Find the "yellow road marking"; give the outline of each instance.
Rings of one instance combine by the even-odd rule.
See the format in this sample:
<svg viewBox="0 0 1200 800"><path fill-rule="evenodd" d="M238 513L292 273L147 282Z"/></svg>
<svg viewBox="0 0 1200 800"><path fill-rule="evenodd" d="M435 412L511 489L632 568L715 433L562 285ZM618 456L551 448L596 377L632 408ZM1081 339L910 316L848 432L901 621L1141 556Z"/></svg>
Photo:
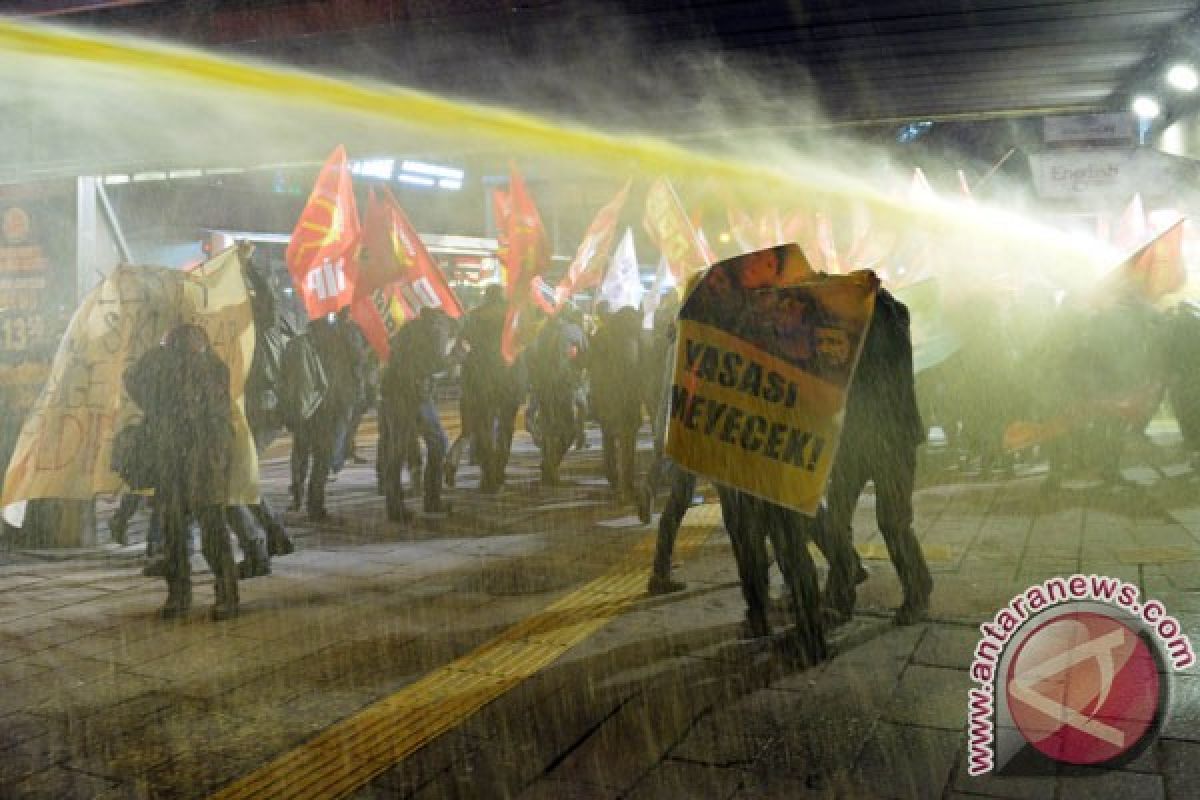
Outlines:
<svg viewBox="0 0 1200 800"><path fill-rule="evenodd" d="M606 624L632 602L643 596L650 569L646 554L653 549L654 535L640 542L610 571L549 605L544 610L520 622L462 658L437 669L402 690L367 707L351 717L327 729L308 742L243 777L213 795L216 800L287 798L335 798L351 793L438 736L458 726L479 709L543 669ZM676 552L683 557L702 544L720 522L719 507L712 503L689 510L677 541Z"/></svg>

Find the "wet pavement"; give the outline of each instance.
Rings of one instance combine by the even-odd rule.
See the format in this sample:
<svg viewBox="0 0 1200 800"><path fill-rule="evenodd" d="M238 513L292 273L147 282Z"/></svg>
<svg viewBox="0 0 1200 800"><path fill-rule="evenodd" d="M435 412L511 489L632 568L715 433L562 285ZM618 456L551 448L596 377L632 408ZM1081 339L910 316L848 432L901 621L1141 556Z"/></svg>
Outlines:
<svg viewBox="0 0 1200 800"><path fill-rule="evenodd" d="M1190 469L1169 425L1158 425L1153 439L1129 444L1123 489L1069 479L1059 492L1043 492L1043 467L1023 465L1012 475L962 473L939 447L929 448L916 505L918 530L936 579L931 622L902 629L890 623L901 594L865 496L856 518L856 540L872 574L860 589L858 614L835 635L836 658L815 669L801 670L771 643L738 639L743 607L733 561L712 497L689 513L676 562L688 591L658 598L643 595L654 533L612 498L600 475L597 446L568 455L561 488L537 487L537 453L519 431L508 486L498 498L475 493L479 470L464 466L449 518L420 516L409 526L386 522L370 465L350 465L328 489L333 521L312 527L298 513L286 515L298 552L273 560L272 575L243 582L240 618L216 624L207 618L212 585L197 555L193 612L184 623L162 623L155 614L166 594L161 580L140 575L144 511L130 531L133 544L70 552L0 552L0 796L65 798L330 796L443 798L1096 797L1194 797L1200 789L1200 671L1174 675L1164 736L1117 772L1066 770L1034 778L970 777L965 767L967 669L981 624L1023 588L1052 576L1095 572L1129 580L1160 601L1200 642L1200 477ZM263 466L267 495L286 506L287 466L282 445ZM362 436L362 452L373 456L371 436Z"/></svg>

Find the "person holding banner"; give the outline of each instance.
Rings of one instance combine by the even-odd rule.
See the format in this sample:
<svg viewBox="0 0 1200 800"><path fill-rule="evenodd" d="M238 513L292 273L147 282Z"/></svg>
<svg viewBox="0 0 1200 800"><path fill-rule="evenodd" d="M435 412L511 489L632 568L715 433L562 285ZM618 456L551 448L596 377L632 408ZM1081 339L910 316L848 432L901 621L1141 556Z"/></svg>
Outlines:
<svg viewBox="0 0 1200 800"><path fill-rule="evenodd" d="M904 598L894 617L897 624L910 625L926 617L933 581L913 528L912 496L915 479L917 449L926 439L926 430L917 407L912 361L912 347L907 307L880 287L857 369L848 393L841 444L832 468L824 507L813 532L816 542L830 565L824 601L830 617L836 622L846 621L853 612L861 566L853 546L851 520L859 497L868 480L875 484L877 522L903 588Z"/></svg>
<svg viewBox="0 0 1200 800"><path fill-rule="evenodd" d="M202 530L202 551L214 575L216 600L212 613L213 619L225 619L238 614L238 575L223 509L228 496L228 480L233 442L229 369L212 350L205 330L197 325L183 325L169 332L163 345L148 351L125 372L124 381L129 395L143 412L147 457L152 463L153 488L163 516L168 597L160 615L166 620L186 616L191 606L190 563L188 549L190 521L197 520Z"/></svg>

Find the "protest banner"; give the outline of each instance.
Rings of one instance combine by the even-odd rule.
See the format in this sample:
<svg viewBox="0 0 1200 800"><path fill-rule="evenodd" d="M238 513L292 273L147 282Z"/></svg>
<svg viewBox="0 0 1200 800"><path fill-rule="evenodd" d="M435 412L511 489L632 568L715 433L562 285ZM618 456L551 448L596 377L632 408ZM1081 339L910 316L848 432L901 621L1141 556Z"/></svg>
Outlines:
<svg viewBox="0 0 1200 800"><path fill-rule="evenodd" d="M120 265L86 297L72 319L54 358L46 385L21 429L5 478L1 503L8 519L16 524L9 507L34 498L91 499L97 495L122 491L124 483L110 468L112 441L116 433L142 414L123 389L123 372L162 340L166 333L181 324L196 324L206 329L214 350L229 368L234 438L228 485L228 504L236 505L258 502L258 464L244 409L245 381L254 350L255 332L240 250L234 246L189 273L158 267Z"/></svg>
<svg viewBox="0 0 1200 800"><path fill-rule="evenodd" d="M876 275L866 270L839 277L814 274L798 245L782 245L719 262L698 279L680 310L666 452L682 466L721 483L807 514L814 514L822 496L838 444L847 393L870 320L879 283Z"/></svg>
<svg viewBox="0 0 1200 800"><path fill-rule="evenodd" d="M295 289L300 294L309 317L314 319L337 311L351 304L355 295L357 272L356 252L359 245L360 228L345 148L339 145L324 165L292 234L286 253L286 261Z"/></svg>

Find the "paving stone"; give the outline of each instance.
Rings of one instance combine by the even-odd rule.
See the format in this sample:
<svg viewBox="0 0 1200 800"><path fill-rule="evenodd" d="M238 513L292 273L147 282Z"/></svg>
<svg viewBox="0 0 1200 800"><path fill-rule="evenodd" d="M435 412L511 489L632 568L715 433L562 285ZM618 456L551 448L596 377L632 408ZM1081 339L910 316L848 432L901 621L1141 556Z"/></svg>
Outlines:
<svg viewBox="0 0 1200 800"><path fill-rule="evenodd" d="M727 800L738 791L746 777L743 773L737 770L720 768L668 760L659 765L636 783L631 791L623 795L628 800L673 800L677 798L687 797L693 800Z"/></svg>
<svg viewBox="0 0 1200 800"><path fill-rule="evenodd" d="M982 635L977 627L954 626L933 624L928 629L912 658L915 664L964 670L969 669L977 645Z"/></svg>
<svg viewBox="0 0 1200 800"><path fill-rule="evenodd" d="M1053 772L1054 768L1050 766L1050 774L1043 776L1019 776L990 774L975 776L969 774L967 768L967 753L965 747L960 756L952 783L954 789L967 794L1019 800L1054 800L1057 789L1057 779Z"/></svg>
<svg viewBox="0 0 1200 800"><path fill-rule="evenodd" d="M1163 776L1120 771L1112 771L1093 775L1074 777L1063 777L1059 779L1061 797L1085 797L1091 800L1128 800L1133 797L1142 800L1161 800L1166 797L1164 787Z"/></svg>
<svg viewBox="0 0 1200 800"><path fill-rule="evenodd" d="M1160 739L1161 750L1162 775L1164 780L1166 796L1172 798L1185 798L1200 797L1200 743L1165 739Z"/></svg>
<svg viewBox="0 0 1200 800"><path fill-rule="evenodd" d="M890 722L939 728L955 731L965 731L966 725L967 694L971 683L968 673L962 670L912 665L907 668L901 676L895 695L883 716Z"/></svg>
<svg viewBox="0 0 1200 800"><path fill-rule="evenodd" d="M603 787L587 784L573 783L544 778L535 782L515 796L521 800L616 800L620 795L613 790Z"/></svg>
<svg viewBox="0 0 1200 800"><path fill-rule="evenodd" d="M68 798L93 798L116 789L118 785L116 781L103 778L67 767L54 766L28 776L8 786L5 791L10 792L12 797L64 800Z"/></svg>
<svg viewBox="0 0 1200 800"><path fill-rule="evenodd" d="M963 738L960 733L880 722L865 747L854 774L854 779L858 787L872 796L884 798L940 798L947 784Z"/></svg>

